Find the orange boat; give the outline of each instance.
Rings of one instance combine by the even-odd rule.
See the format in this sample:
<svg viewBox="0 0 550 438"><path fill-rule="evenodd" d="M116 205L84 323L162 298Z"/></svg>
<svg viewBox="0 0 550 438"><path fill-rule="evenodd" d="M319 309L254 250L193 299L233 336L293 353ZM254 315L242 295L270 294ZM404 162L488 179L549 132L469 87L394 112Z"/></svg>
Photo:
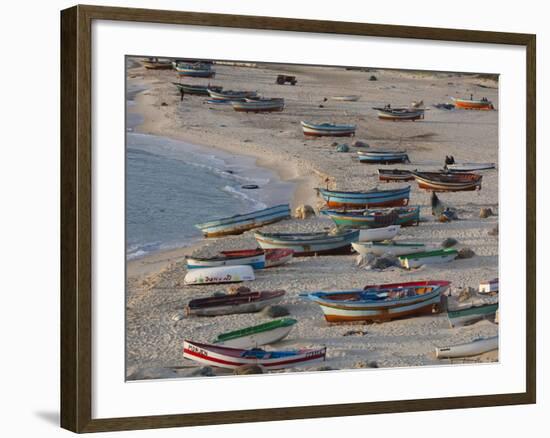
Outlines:
<svg viewBox="0 0 550 438"><path fill-rule="evenodd" d="M491 101L490 101L485 97L480 100L476 100L472 98L468 99L455 98L453 97L452 99L456 108L458 109L481 110L493 110L495 109Z"/></svg>

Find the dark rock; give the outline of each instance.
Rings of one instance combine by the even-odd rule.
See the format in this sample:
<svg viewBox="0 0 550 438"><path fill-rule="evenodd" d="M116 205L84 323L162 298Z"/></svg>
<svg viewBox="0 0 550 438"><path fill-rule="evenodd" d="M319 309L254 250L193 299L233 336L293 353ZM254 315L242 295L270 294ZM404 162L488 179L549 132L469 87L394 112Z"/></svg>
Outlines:
<svg viewBox="0 0 550 438"><path fill-rule="evenodd" d="M369 81L376 81L378 80L376 76L375 75L371 75L369 78Z"/></svg>
<svg viewBox="0 0 550 438"><path fill-rule="evenodd" d="M163 102L162 101L161 106L167 106L169 105L165 102Z"/></svg>
<svg viewBox="0 0 550 438"><path fill-rule="evenodd" d="M474 257L476 255L474 251L471 249L466 247L459 250L458 253L457 259L466 259Z"/></svg>
<svg viewBox="0 0 550 438"><path fill-rule="evenodd" d="M285 316L290 315L289 311L286 307L278 305L272 305L274 306L269 306L262 310L262 314L266 316L268 316L272 318L276 318Z"/></svg>
<svg viewBox="0 0 550 438"><path fill-rule="evenodd" d="M338 370L338 368L334 368L329 366L320 366L314 371L327 371Z"/></svg>
<svg viewBox="0 0 550 438"><path fill-rule="evenodd" d="M363 330L350 330L346 332L341 336L352 336L359 335L363 336L367 334L367 332Z"/></svg>
<svg viewBox="0 0 550 438"><path fill-rule="evenodd" d="M324 105L320 104L319 107L320 108L324 108Z"/></svg>
<svg viewBox="0 0 550 438"><path fill-rule="evenodd" d="M367 143L362 141L355 141L353 145L355 147L365 148L369 148L371 146Z"/></svg>
<svg viewBox="0 0 550 438"><path fill-rule="evenodd" d="M459 243L458 242L456 239L452 238L448 238L444 240L441 245L444 248L449 248L454 246Z"/></svg>
<svg viewBox="0 0 550 438"><path fill-rule="evenodd" d="M377 362L375 361L368 361L367 363L367 367L370 368L379 368L379 366Z"/></svg>
<svg viewBox="0 0 550 438"><path fill-rule="evenodd" d="M349 152L349 148L347 144L341 144L337 146L336 149L337 152Z"/></svg>
<svg viewBox="0 0 550 438"><path fill-rule="evenodd" d="M338 142L333 142L332 144L331 142L331 147L335 147L338 146Z"/></svg>
<svg viewBox="0 0 550 438"><path fill-rule="evenodd" d="M383 256L375 259L374 263L371 265L373 269L380 269L382 270L388 268L392 266L397 266L399 260L395 257Z"/></svg>
<svg viewBox="0 0 550 438"><path fill-rule="evenodd" d="M480 218L485 218L489 217L493 215L492 209L490 208L481 208L480 211Z"/></svg>
<svg viewBox="0 0 550 438"><path fill-rule="evenodd" d="M234 369L233 372L234 375L245 375L262 374L264 373L263 368L259 365L243 365Z"/></svg>

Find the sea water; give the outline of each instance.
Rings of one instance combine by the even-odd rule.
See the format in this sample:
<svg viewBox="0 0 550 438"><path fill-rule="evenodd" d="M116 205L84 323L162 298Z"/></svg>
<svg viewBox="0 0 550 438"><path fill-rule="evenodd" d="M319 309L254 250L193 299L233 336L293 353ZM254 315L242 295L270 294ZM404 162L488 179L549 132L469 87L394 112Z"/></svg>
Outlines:
<svg viewBox="0 0 550 438"><path fill-rule="evenodd" d="M255 160L249 157L237 156L217 150L162 137L135 132L135 128L141 123L141 116L128 111L127 118L126 149L126 249L127 259L134 259L154 252L186 246L202 238L202 233L193 225L203 222L262 209L271 206L290 202L294 184L280 181L274 172L255 166ZM249 184L259 185L258 189L246 189L241 186ZM128 103L132 107L131 98Z"/></svg>

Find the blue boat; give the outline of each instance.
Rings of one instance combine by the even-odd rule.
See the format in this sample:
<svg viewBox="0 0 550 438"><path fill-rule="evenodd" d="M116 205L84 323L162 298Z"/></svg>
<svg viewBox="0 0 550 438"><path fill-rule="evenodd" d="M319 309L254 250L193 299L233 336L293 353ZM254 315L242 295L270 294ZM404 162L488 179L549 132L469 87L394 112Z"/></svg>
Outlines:
<svg viewBox="0 0 550 438"><path fill-rule="evenodd" d="M335 209L321 209L320 213L329 217L333 220L338 227L343 228L351 228L355 229L364 228L381 228L393 225L399 225L404 226L418 224L420 220L420 207L403 207L399 208L395 208L375 210L365 209L357 210Z"/></svg>
<svg viewBox="0 0 550 438"><path fill-rule="evenodd" d="M410 185L403 188L386 190L356 191L339 191L317 188L318 192L326 202L329 208L353 208L358 209L362 208L381 207L404 206L408 204L410 195Z"/></svg>
<svg viewBox="0 0 550 438"><path fill-rule="evenodd" d="M405 151L357 151L359 162L370 164L370 163L374 164L397 163L410 162L408 155Z"/></svg>
<svg viewBox="0 0 550 438"><path fill-rule="evenodd" d="M176 64L174 68L180 76L199 77L207 78L215 76L215 71L211 69L210 65L206 64Z"/></svg>
<svg viewBox="0 0 550 438"><path fill-rule="evenodd" d="M218 219L194 225L201 230L205 237L215 237L229 235L240 234L248 230L279 221L290 217L290 208L289 204L283 204L264 209L241 215L236 215L229 217Z"/></svg>

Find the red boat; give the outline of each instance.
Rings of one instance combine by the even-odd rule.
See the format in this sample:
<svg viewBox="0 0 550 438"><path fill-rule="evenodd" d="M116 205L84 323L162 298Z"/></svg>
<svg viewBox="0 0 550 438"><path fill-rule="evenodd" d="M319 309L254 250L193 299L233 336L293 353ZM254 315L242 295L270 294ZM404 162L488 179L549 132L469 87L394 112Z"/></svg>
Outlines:
<svg viewBox="0 0 550 438"><path fill-rule="evenodd" d="M494 110L494 107L491 101L490 102L487 98L483 98L479 100L474 99L470 99L452 98L453 101L456 108L460 109L473 110Z"/></svg>
<svg viewBox="0 0 550 438"><path fill-rule="evenodd" d="M418 184L419 188L437 192L474 191L472 190L481 189L481 185L482 175L470 173L454 174L435 172L412 172Z"/></svg>
<svg viewBox="0 0 550 438"><path fill-rule="evenodd" d="M265 254L265 268L267 268L281 265L285 263L292 258L294 250L290 249L263 249L260 248L256 249L234 250L225 251L221 251L221 254L228 256L239 257L250 257L258 255Z"/></svg>
<svg viewBox="0 0 550 438"><path fill-rule="evenodd" d="M415 178L413 174L409 170L391 169L378 169L379 179L380 181L389 182L398 182L414 180Z"/></svg>

